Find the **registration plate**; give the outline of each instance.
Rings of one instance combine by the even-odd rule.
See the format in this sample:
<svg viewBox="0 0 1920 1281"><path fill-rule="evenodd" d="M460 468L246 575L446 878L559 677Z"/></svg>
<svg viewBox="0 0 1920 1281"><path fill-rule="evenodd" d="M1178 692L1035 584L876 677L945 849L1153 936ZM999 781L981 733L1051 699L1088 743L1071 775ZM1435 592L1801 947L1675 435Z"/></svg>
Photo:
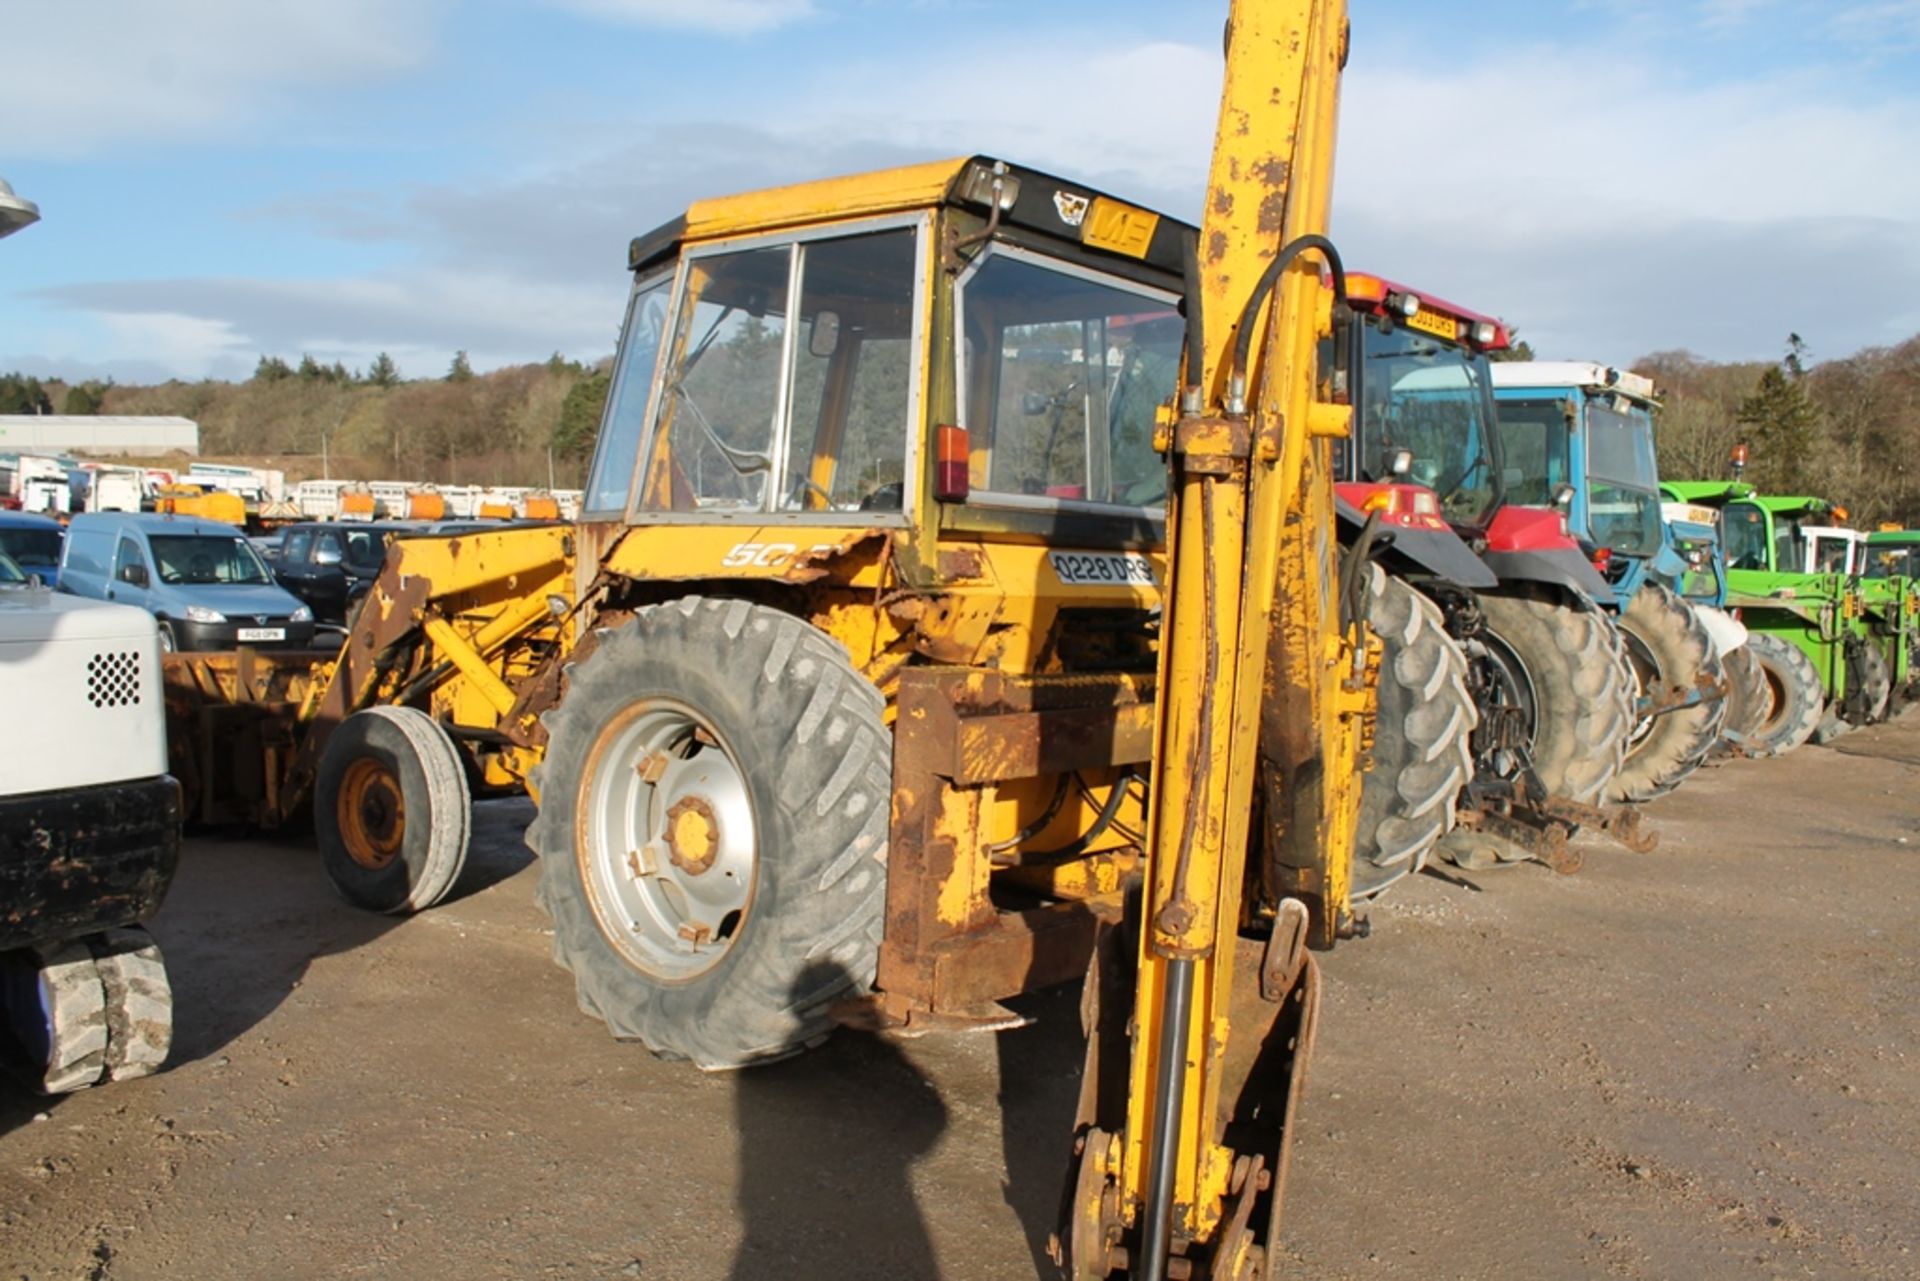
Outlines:
<svg viewBox="0 0 1920 1281"><path fill-rule="evenodd" d="M1449 341L1457 340L1458 326L1455 318L1421 307L1407 322L1409 327L1444 338Z"/></svg>
<svg viewBox="0 0 1920 1281"><path fill-rule="evenodd" d="M1156 582L1153 565L1148 557L1136 554L1052 552L1047 556L1056 574L1063 583L1080 585L1154 586Z"/></svg>
<svg viewBox="0 0 1920 1281"><path fill-rule="evenodd" d="M260 642L285 640L285 628L272 628L256 627L254 628L239 628L237 635L238 640L242 642Z"/></svg>

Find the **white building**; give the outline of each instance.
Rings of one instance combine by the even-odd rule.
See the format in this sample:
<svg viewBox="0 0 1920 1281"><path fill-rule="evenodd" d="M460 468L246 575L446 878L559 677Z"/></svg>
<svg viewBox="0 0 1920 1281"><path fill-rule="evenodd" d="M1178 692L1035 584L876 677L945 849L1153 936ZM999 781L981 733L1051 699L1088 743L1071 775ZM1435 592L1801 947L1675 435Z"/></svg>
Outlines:
<svg viewBox="0 0 1920 1281"><path fill-rule="evenodd" d="M175 452L196 455L199 451L199 425L188 418L163 416L63 415L0 415L0 453L158 456Z"/></svg>

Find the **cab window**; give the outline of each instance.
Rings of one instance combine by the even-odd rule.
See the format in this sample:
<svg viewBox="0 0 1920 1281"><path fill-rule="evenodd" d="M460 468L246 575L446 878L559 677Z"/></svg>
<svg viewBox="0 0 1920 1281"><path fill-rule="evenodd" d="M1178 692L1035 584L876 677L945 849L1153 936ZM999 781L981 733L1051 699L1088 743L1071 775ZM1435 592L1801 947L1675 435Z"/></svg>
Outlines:
<svg viewBox="0 0 1920 1281"><path fill-rule="evenodd" d="M1736 503L1727 506L1723 520L1723 530L1728 568L1732 569L1769 570L1767 519L1764 512L1754 504Z"/></svg>
<svg viewBox="0 0 1920 1281"><path fill-rule="evenodd" d="M655 421L642 467L641 509L663 512L781 512L807 515L896 511L903 507L909 422L913 416L914 322L919 239L914 226L692 256L667 351Z"/></svg>
<svg viewBox="0 0 1920 1281"><path fill-rule="evenodd" d="M1166 466L1152 446L1156 410L1175 395L1183 329L1173 298L1163 292L998 247L969 269L960 289L961 423L969 430L971 487L985 496L1015 502L1072 502L1131 507L1157 507L1165 502Z"/></svg>
<svg viewBox="0 0 1920 1281"><path fill-rule="evenodd" d="M309 558L314 536L314 531L302 529L293 531L287 534L280 558L284 563L295 565L305 564Z"/></svg>
<svg viewBox="0 0 1920 1281"><path fill-rule="evenodd" d="M123 536L118 543L114 564L114 578L127 582L127 569L137 566L144 568L145 558L134 539Z"/></svg>
<svg viewBox="0 0 1920 1281"><path fill-rule="evenodd" d="M609 397L582 506L584 514L618 514L625 512L655 374L655 367L665 329L671 276L643 282L635 291Z"/></svg>

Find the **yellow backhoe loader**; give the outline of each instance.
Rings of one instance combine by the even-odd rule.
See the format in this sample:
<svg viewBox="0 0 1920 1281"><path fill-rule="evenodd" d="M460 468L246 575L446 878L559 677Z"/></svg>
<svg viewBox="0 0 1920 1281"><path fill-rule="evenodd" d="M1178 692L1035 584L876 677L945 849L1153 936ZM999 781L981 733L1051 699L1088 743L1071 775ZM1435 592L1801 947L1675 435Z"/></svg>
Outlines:
<svg viewBox="0 0 1920 1281"><path fill-rule="evenodd" d="M168 671L175 765L197 818L275 825L311 812L329 875L352 902L390 913L431 907L461 870L473 791L524 786L535 795L541 896L583 1009L658 1052L722 1070L797 1053L843 1022L913 1028L1005 1026L1005 997L1085 975L1090 1054L1061 1257L1076 1277L1268 1276L1291 1113L1312 1034L1317 974L1308 951L1354 929L1349 872L1379 649L1364 628L1371 566L1340 563L1328 459L1348 410L1316 400L1314 358L1343 284L1325 229L1346 18L1340 0L1235 0L1205 221L1195 229L1072 181L980 156L703 202L630 246L633 289L581 518L571 525L396 541L339 654L317 662L260 653L174 656ZM1270 1033L1257 1037L1231 1009L1237 944L1255 947Z"/></svg>

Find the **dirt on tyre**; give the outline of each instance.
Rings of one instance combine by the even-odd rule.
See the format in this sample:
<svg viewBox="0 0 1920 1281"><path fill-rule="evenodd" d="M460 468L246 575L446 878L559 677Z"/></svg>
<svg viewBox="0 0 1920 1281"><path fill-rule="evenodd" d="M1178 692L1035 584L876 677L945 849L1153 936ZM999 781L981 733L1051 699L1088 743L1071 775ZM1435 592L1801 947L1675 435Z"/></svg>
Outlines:
<svg viewBox="0 0 1920 1281"><path fill-rule="evenodd" d="M1681 598L1659 583L1642 584L1616 622L1623 635L1637 693L1643 697L1656 688L1669 695L1690 693L1708 683L1725 690L1724 670L1709 635L1695 611ZM1629 802L1647 802L1671 791L1703 764L1722 735L1728 707L1724 697L1712 697L1693 706L1639 718L1630 737L1624 764L1607 790L1610 799Z"/></svg>
<svg viewBox="0 0 1920 1281"><path fill-rule="evenodd" d="M1351 894L1357 900L1371 899L1401 878L1420 870L1439 841L1453 829L1457 796L1473 772L1470 738L1478 718L1466 685L1466 659L1446 633L1439 608L1406 583L1375 567L1372 572L1369 623L1384 645L1378 685L1377 727L1371 765L1363 778Z"/></svg>
<svg viewBox="0 0 1920 1281"><path fill-rule="evenodd" d="M1825 697L1819 674L1810 659L1792 642L1768 633L1750 632L1746 647L1760 672L1765 694L1745 746L1750 754L1762 757L1778 756L1803 744L1812 737L1823 716Z"/></svg>
<svg viewBox="0 0 1920 1281"><path fill-rule="evenodd" d="M541 860L540 900L554 920L554 959L574 973L581 1009L604 1020L614 1035L715 1071L786 1057L827 1037L832 1004L872 986L883 928L891 780L891 743L881 693L850 665L843 646L804 620L744 601L690 597L642 610L628 625L598 633L591 652L571 669L561 704L545 716L549 749L535 779L541 808L527 838Z"/></svg>
<svg viewBox="0 0 1920 1281"><path fill-rule="evenodd" d="M1632 722L1632 679L1616 628L1590 601L1525 589L1480 595L1480 629L1468 642L1470 681L1482 716L1473 743L1476 778L1519 781L1522 753L1549 794L1588 804L1598 803L1623 762ZM1471 870L1528 861L1533 852L1501 836L1464 830L1448 837L1439 848L1448 860Z"/></svg>
<svg viewBox="0 0 1920 1281"><path fill-rule="evenodd" d="M337 890L355 906L391 914L418 912L436 904L452 889L466 860L471 820L471 802L461 756L443 729L422 711L407 707L379 706L352 714L331 734L317 770L314 791L315 828L325 870Z"/></svg>

